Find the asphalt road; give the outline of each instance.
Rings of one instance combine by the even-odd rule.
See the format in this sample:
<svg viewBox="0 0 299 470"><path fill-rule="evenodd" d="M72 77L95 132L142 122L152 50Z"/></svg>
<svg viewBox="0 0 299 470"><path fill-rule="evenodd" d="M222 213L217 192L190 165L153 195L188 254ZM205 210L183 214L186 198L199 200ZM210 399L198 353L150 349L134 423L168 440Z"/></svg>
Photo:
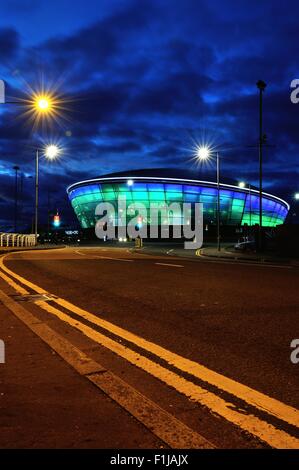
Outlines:
<svg viewBox="0 0 299 470"><path fill-rule="evenodd" d="M80 247L42 252L14 253L5 259L4 264L7 268L58 297L66 300L97 317L136 335L138 342L99 325L93 327L104 334L176 374L178 385L170 385L170 380L155 367L141 366L126 357L126 352L118 354L100 341L96 348L93 338L84 338L81 332L58 319L49 320L56 329L82 348L89 351L104 364L140 391L206 437L217 447L278 447L286 435L293 447L299 446L299 421L298 417L299 401L299 364L293 364L290 359L292 339L299 338L299 292L299 268L286 266L261 266L201 260L192 260L169 256L134 253L125 248L87 248ZM255 433L256 423L251 421L252 416L268 426ZM200 366L196 373L192 373L194 362ZM198 395L193 385L207 394ZM249 389L254 391L252 399L247 398ZM167 352L177 355L168 360ZM184 365L181 358L193 361ZM140 343L140 338L151 342L146 344ZM42 312L43 318L49 318L49 313ZM247 388L239 390L239 383ZM224 409L219 397L226 403ZM31 309L39 310L33 303ZM226 383L226 378L233 380Z"/></svg>

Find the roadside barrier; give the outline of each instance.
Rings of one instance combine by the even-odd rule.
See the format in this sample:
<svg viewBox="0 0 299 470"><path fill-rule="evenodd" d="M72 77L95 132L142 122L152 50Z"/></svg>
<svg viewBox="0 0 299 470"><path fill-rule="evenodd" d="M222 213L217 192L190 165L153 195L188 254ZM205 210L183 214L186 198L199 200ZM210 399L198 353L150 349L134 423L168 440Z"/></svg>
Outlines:
<svg viewBox="0 0 299 470"><path fill-rule="evenodd" d="M34 246L35 244L35 235L33 234L26 234L10 233L6 233L0 232L0 247L27 247Z"/></svg>

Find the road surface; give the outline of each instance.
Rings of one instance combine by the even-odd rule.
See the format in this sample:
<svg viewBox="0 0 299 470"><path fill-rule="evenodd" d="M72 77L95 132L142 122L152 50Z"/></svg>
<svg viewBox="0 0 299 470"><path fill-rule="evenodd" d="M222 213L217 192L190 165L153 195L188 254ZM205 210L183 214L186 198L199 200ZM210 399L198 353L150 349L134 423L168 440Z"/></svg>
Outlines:
<svg viewBox="0 0 299 470"><path fill-rule="evenodd" d="M299 337L298 306L299 268L290 266L269 266L173 257L160 254L150 255L134 252L126 248L77 248L11 254L1 259L2 289L33 314L76 347L168 413L176 418L212 445L219 448L239 448L274 447L299 448L299 364L291 363L291 340ZM51 295L46 298L31 297L46 292Z"/></svg>

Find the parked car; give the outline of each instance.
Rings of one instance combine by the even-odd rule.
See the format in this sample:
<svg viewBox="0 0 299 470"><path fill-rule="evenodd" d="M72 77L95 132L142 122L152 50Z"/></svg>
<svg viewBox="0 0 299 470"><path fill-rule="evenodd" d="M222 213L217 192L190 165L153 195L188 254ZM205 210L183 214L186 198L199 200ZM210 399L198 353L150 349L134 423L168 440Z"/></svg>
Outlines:
<svg viewBox="0 0 299 470"><path fill-rule="evenodd" d="M242 251L255 251L256 248L256 244L254 240L250 239L247 237L242 237L242 238L238 240L238 242L234 245L235 250Z"/></svg>

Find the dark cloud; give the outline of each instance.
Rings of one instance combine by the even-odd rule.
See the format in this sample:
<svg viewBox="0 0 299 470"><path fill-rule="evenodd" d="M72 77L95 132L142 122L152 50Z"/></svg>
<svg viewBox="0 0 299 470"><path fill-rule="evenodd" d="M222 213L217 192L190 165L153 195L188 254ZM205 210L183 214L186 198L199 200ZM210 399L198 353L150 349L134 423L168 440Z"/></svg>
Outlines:
<svg viewBox="0 0 299 470"><path fill-rule="evenodd" d="M19 46L19 35L17 31L10 27L2 27L0 30L0 41L1 61L1 65L3 65L9 61L14 57L18 50Z"/></svg>

